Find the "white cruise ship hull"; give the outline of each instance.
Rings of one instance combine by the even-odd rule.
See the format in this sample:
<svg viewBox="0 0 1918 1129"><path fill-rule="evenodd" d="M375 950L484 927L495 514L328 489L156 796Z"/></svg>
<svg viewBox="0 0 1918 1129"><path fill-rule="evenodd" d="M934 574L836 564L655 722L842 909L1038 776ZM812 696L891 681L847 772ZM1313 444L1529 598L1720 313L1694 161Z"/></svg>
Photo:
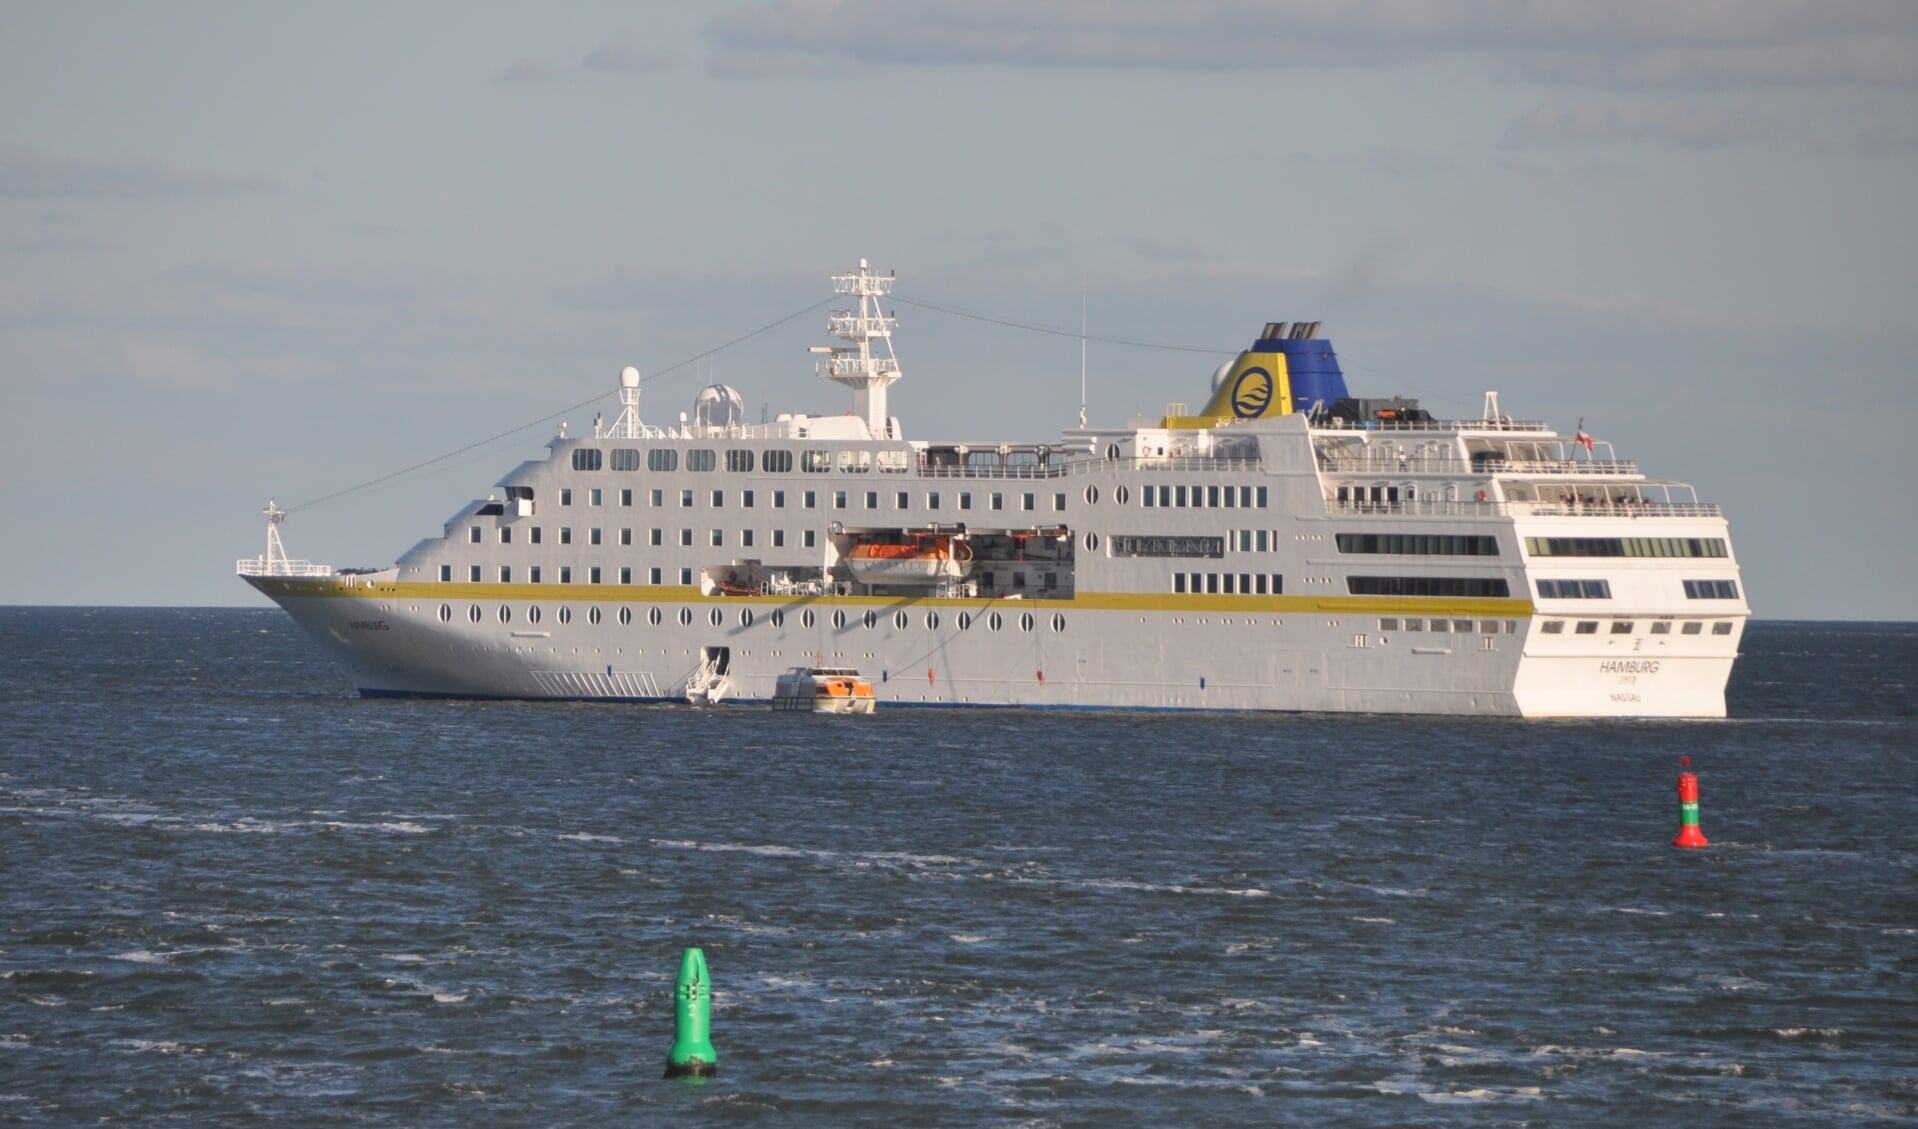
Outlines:
<svg viewBox="0 0 1918 1129"><path fill-rule="evenodd" d="M1300 711L1559 717L1721 717L1737 635L1632 637L1599 636L1584 650L1539 652L1554 640L1532 637L1538 620L1519 602L1475 610L1471 632L1381 633L1376 608L1308 598L1187 598L1182 607L1089 608L1078 602L1042 600L702 597L694 590L655 593L577 592L563 603L481 584L457 593L360 577L349 581L248 578L285 609L339 662L363 695L679 702L710 647L728 649L729 702L770 702L778 675L800 660L860 666L885 705ZM497 622L501 608L546 610L539 628ZM891 619L902 606L911 608L904 629ZM884 611L873 628L864 627L864 612ZM565 607L569 624L554 622Z"/></svg>

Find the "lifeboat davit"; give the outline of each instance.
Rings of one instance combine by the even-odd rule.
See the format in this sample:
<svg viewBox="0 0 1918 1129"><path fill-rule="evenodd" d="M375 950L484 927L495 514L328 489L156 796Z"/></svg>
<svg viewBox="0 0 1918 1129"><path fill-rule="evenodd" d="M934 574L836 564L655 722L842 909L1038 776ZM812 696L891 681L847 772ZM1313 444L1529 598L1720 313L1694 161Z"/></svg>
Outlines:
<svg viewBox="0 0 1918 1129"><path fill-rule="evenodd" d="M859 543L843 560L855 579L863 583L891 585L932 585L965 578L971 570L973 562L971 549L965 541L941 535L919 537L906 543Z"/></svg>

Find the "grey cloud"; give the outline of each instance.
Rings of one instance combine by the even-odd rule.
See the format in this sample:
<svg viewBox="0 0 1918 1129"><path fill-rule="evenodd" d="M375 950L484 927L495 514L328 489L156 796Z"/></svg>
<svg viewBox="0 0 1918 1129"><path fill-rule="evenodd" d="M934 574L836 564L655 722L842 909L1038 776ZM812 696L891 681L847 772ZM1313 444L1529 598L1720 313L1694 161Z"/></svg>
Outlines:
<svg viewBox="0 0 1918 1129"><path fill-rule="evenodd" d="M1772 128L1772 121L1762 115L1692 106L1676 102L1647 99L1625 99L1606 102L1592 102L1572 106L1533 109L1509 122L1501 142L1512 149L1648 141L1694 149L1711 149L1751 140Z"/></svg>
<svg viewBox="0 0 1918 1129"><path fill-rule="evenodd" d="M1893 0L1696 0L1680 5L1642 0L1608 3L1537 0L1226 0L934 0L908 5L881 0L776 0L724 12L708 25L712 73L731 78L785 72L777 61L804 58L842 62L1066 68L1242 69L1319 66L1378 67L1472 55L1500 69L1547 79L1605 86L1840 83L1905 85L1918 81L1918 7Z"/></svg>
<svg viewBox="0 0 1918 1129"><path fill-rule="evenodd" d="M506 85L535 85L549 83L560 79L569 71L565 68L542 59L523 59L508 66L497 75L495 81Z"/></svg>
<svg viewBox="0 0 1918 1129"><path fill-rule="evenodd" d="M87 199L221 196L278 191L281 183L269 178L182 169L168 162L151 160L108 160L70 156L37 149L0 150L0 198L29 199Z"/></svg>
<svg viewBox="0 0 1918 1129"><path fill-rule="evenodd" d="M581 65L586 68L642 75L662 73L679 68L686 62L685 57L672 50L656 47L638 33L628 32L614 37L587 55Z"/></svg>

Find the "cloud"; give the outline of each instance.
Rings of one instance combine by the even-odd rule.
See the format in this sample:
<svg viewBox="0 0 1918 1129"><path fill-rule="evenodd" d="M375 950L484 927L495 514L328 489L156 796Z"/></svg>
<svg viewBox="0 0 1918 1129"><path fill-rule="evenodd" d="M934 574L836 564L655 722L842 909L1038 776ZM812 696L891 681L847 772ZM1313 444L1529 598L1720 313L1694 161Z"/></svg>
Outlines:
<svg viewBox="0 0 1918 1129"><path fill-rule="evenodd" d="M282 184L270 178L181 169L169 162L149 160L109 160L71 156L38 149L0 149L0 198L25 199L120 199L223 196L278 191Z"/></svg>
<svg viewBox="0 0 1918 1129"><path fill-rule="evenodd" d="M1702 108L1681 103L1648 99L1627 99L1530 110L1507 124L1501 143L1513 149L1646 141L1692 149L1713 149L1750 140L1773 128L1772 120L1758 113Z"/></svg>
<svg viewBox="0 0 1918 1129"><path fill-rule="evenodd" d="M1306 67L1388 67L1474 56L1497 70L1548 80L1603 86L1692 85L1912 84L1918 81L1918 7L1894 0L1696 0L1680 5L1644 0L1581 3L1532 0L1185 0L933 0L908 5L882 0L774 0L733 9L712 20L705 32L714 49L708 69L726 78L783 73L793 60L930 65L999 65L1030 68L1272 69Z"/></svg>
<svg viewBox="0 0 1918 1129"><path fill-rule="evenodd" d="M495 78L496 82L507 85L539 85L553 82L565 76L569 72L566 68L542 59L529 58L516 61L501 71Z"/></svg>
<svg viewBox="0 0 1918 1129"><path fill-rule="evenodd" d="M685 64L686 58L673 50L656 47L636 32L625 32L611 38L586 56L581 65L587 69L604 70L639 75L651 75L675 70Z"/></svg>

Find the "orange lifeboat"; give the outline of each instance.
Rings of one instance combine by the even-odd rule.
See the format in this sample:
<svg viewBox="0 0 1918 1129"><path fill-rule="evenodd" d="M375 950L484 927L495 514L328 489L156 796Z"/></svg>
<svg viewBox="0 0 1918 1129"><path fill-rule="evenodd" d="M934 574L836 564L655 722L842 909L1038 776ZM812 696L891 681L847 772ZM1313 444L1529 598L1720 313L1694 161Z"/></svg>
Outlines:
<svg viewBox="0 0 1918 1129"><path fill-rule="evenodd" d="M858 581L869 584L912 585L931 585L964 578L969 574L973 561L971 549L965 541L942 535L924 535L902 543L860 542L844 559L845 565Z"/></svg>

